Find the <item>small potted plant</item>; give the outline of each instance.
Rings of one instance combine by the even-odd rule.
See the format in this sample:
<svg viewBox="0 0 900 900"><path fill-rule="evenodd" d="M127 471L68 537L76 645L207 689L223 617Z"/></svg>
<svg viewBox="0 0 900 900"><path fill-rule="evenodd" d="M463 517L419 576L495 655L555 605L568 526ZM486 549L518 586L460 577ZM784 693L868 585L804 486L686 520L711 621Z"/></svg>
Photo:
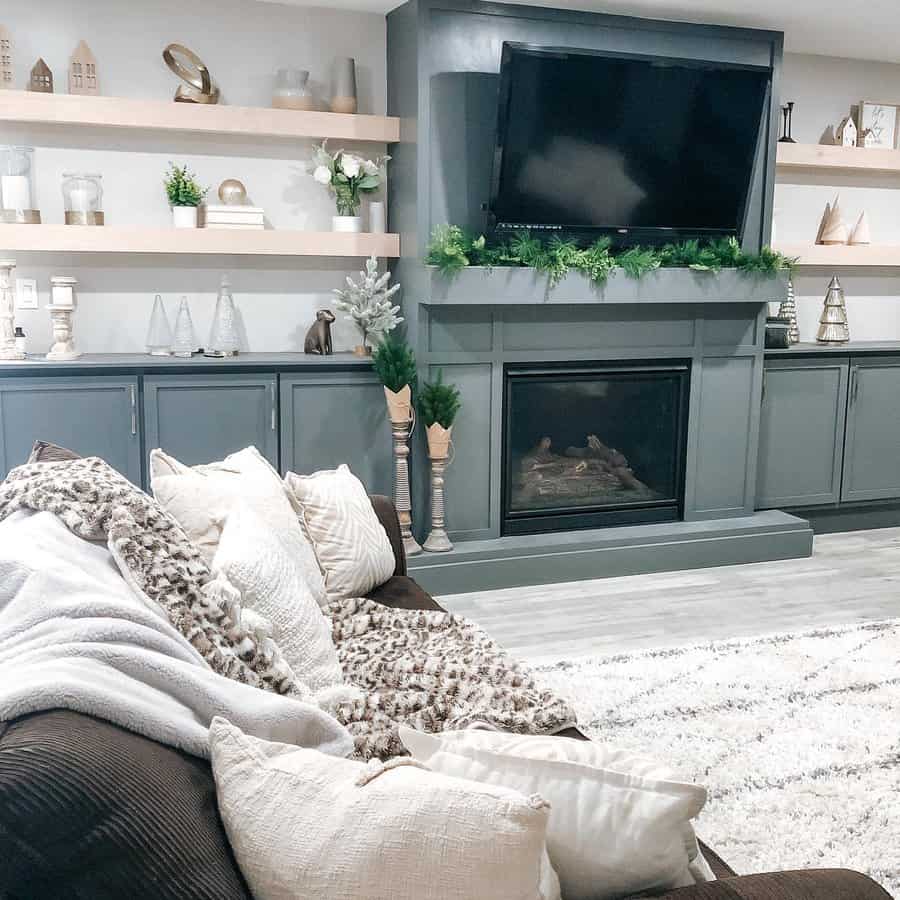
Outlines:
<svg viewBox="0 0 900 900"><path fill-rule="evenodd" d="M174 228L196 228L198 224L198 215L197 208L202 202L209 188L201 188L195 178L194 174L190 172L186 165L180 167L171 162L168 173L164 180L164 184L168 200L172 209Z"/></svg>
<svg viewBox="0 0 900 900"><path fill-rule="evenodd" d="M400 285L387 286L391 276L389 272L379 275L377 258L373 256L366 261L366 270L360 273L360 282L355 282L348 275L345 289L335 289L335 308L348 313L345 318L353 322L361 333L362 343L353 350L356 355L367 356L372 352L368 342L370 336L382 337L395 328L404 319L398 315L400 308L391 302L391 298L399 289Z"/></svg>
<svg viewBox="0 0 900 900"><path fill-rule="evenodd" d="M434 382L423 384L417 403L420 416L425 425L429 457L431 464L431 530L422 546L424 550L431 552L446 552L452 550L453 546L445 529L444 473L449 463L452 427L461 406L459 390L456 386L443 383L440 369Z"/></svg>
<svg viewBox="0 0 900 900"><path fill-rule="evenodd" d="M333 154L329 152L325 142L315 147L311 163L312 175L316 181L329 189L334 197L338 215L332 217L332 231L361 232L362 226L359 212L362 194L370 194L378 190L384 178L386 164L390 157L384 156L369 160L341 150Z"/></svg>

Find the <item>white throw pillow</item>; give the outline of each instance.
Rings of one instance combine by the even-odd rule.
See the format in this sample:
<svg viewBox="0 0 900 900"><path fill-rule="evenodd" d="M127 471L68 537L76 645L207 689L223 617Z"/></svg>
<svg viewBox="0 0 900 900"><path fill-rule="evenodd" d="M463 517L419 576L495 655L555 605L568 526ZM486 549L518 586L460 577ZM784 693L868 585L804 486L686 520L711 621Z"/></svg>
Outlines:
<svg viewBox="0 0 900 900"><path fill-rule="evenodd" d="M514 791L442 776L403 758L384 764L374 761L367 765L248 736L222 718L215 718L210 729L211 756L221 816L239 865L256 900L499 900L559 900L559 884L547 860L545 845L548 809L541 797L527 798Z"/></svg>
<svg viewBox="0 0 900 900"><path fill-rule="evenodd" d="M301 567L304 578L317 602L322 606L325 601L325 588L323 576L312 547L297 520L298 509L278 474L256 448L251 446L228 456L223 461L192 467L184 465L158 448L150 452L151 487L155 498L179 523L193 542L197 545L207 562L211 565L228 514L238 501L243 501L274 530Z"/></svg>
<svg viewBox="0 0 900 900"><path fill-rule="evenodd" d="M284 480L301 508L303 523L313 543L319 563L324 571L328 601L364 596L391 578L395 568L395 558L387 535L376 515L364 486L352 473L347 465L343 464L334 470L322 470L306 477L289 472Z"/></svg>
<svg viewBox="0 0 900 900"><path fill-rule="evenodd" d="M213 572L223 574L240 593L242 608L256 611L271 624L273 637L295 674L326 708L357 695L358 691L345 684L332 637L332 627L306 583L303 572L295 556L289 553L272 528L244 502L238 502L228 514L212 566Z"/></svg>
<svg viewBox="0 0 900 900"><path fill-rule="evenodd" d="M674 889L714 877L700 854L691 822L704 806L707 794L702 786L674 781L671 771L646 759L590 742L554 736L524 736L479 730L455 731L430 736L401 725L400 738L415 758L444 774L509 787L528 794L537 792L552 804L547 837L548 850L566 900L605 900L645 891Z"/></svg>

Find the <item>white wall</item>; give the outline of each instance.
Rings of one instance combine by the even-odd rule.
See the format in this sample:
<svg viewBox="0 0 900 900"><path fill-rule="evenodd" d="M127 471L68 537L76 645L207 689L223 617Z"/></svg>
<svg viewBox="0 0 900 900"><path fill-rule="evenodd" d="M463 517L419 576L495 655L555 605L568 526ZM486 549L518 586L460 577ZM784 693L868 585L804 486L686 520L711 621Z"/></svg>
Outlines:
<svg viewBox="0 0 900 900"><path fill-rule="evenodd" d="M200 54L222 89L222 102L250 106L269 106L275 69L290 66L309 69L312 91L324 109L330 91L331 67L336 56L356 58L360 113L385 113L385 20L382 15L265 4L249 0L79 0L4 0L1 16L15 42L16 86L24 88L31 65L42 55L54 72L57 93L65 93L67 59L79 39L86 39L97 56L102 93L113 96L171 99L178 82L162 61L161 51L168 42L181 42ZM317 308L332 305L331 289L343 284L346 261L304 261L251 258L206 261L199 258L106 257L93 260L18 256L18 276L38 278L41 310L17 313L35 352L50 344L49 314L45 311L51 274L71 274L80 280L75 336L84 352L142 352L154 293L163 294L172 321L181 295L188 295L199 339L206 342L221 272L230 272L249 350L260 351L302 350L303 338ZM301 163L310 155L311 142L278 142L191 135L57 129L20 126L0 130L0 142L34 145L37 195L44 222L62 222L61 174L65 171L100 172L104 182L104 208L107 223L166 227L171 221L161 182L169 160L188 163L204 185L215 187L226 177L239 177L275 228L328 230L333 207L325 190L303 174ZM357 339L351 324L339 320L335 327L335 349L350 349ZM370 154L384 153L383 147L364 144L357 149Z"/></svg>
<svg viewBox="0 0 900 900"><path fill-rule="evenodd" d="M794 100L793 137L800 142L817 143L862 100L900 103L900 65L808 55L786 54L784 64L781 101ZM778 242L813 242L824 207L839 191L844 218L851 227L863 209L867 210L874 243L900 244L900 178L847 173L823 175L790 175L791 184L782 175L776 188L774 217ZM896 270L846 269L838 272L846 294L851 336L854 340L900 340L900 275ZM833 271L803 269L795 280L801 340L814 340L825 291Z"/></svg>

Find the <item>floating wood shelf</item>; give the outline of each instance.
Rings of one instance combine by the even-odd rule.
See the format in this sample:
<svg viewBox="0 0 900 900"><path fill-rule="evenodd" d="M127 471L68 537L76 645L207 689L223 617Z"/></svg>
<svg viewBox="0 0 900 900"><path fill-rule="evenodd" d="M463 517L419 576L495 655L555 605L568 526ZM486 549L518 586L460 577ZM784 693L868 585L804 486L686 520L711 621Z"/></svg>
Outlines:
<svg viewBox="0 0 900 900"><path fill-rule="evenodd" d="M400 124L398 118L372 115L354 115L315 111L300 111L221 105L200 105L151 100L8 91L0 91L0 121L56 125L135 129L237 135L253 138L330 138L339 140L390 143L400 140Z"/></svg>
<svg viewBox="0 0 900 900"><path fill-rule="evenodd" d="M889 174L900 175L900 150L836 146L832 145L798 144L779 143L777 147L777 168L781 171L858 171L862 173Z"/></svg>
<svg viewBox="0 0 900 900"><path fill-rule="evenodd" d="M400 248L399 234L386 234L320 232L289 230L266 230L162 229L116 226L91 227L54 224L38 225L0 225L0 252L94 253L167 254L272 256L366 257L372 255L380 257L398 257Z"/></svg>
<svg viewBox="0 0 900 900"><path fill-rule="evenodd" d="M790 257L798 257L800 266L833 267L900 267L900 246L892 245L854 245L777 244L776 249Z"/></svg>

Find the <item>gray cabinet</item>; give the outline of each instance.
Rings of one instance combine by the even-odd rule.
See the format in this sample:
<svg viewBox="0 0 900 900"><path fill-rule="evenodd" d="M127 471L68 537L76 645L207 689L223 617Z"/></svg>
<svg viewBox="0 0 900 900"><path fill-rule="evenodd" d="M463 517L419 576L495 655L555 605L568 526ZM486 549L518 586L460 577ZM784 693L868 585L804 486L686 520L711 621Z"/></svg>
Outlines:
<svg viewBox="0 0 900 900"><path fill-rule="evenodd" d="M330 374L302 373L280 375L281 445L281 470L306 474L346 462L370 492L390 494L392 490L392 442L382 386L371 372Z"/></svg>
<svg viewBox="0 0 900 900"><path fill-rule="evenodd" d="M95 455L102 457L136 484L141 484L140 427L138 404L138 378L133 376L77 376L73 377L44 377L33 379L14 377L0 378L0 477L5 477L9 470L25 461L35 440L45 440L60 444L84 456Z"/></svg>
<svg viewBox="0 0 900 900"><path fill-rule="evenodd" d="M841 500L857 501L900 498L900 357L865 358L858 357L851 359L844 466Z"/></svg>
<svg viewBox="0 0 900 900"><path fill-rule="evenodd" d="M144 377L144 412L147 452L158 446L187 465L195 465L221 459L228 454L253 444L276 468L278 463L277 377L274 373L234 374L148 375Z"/></svg>
<svg viewBox="0 0 900 900"><path fill-rule="evenodd" d="M840 500L849 359L845 357L823 359L807 358L767 360L764 373L757 481L757 508L770 508L830 504Z"/></svg>

